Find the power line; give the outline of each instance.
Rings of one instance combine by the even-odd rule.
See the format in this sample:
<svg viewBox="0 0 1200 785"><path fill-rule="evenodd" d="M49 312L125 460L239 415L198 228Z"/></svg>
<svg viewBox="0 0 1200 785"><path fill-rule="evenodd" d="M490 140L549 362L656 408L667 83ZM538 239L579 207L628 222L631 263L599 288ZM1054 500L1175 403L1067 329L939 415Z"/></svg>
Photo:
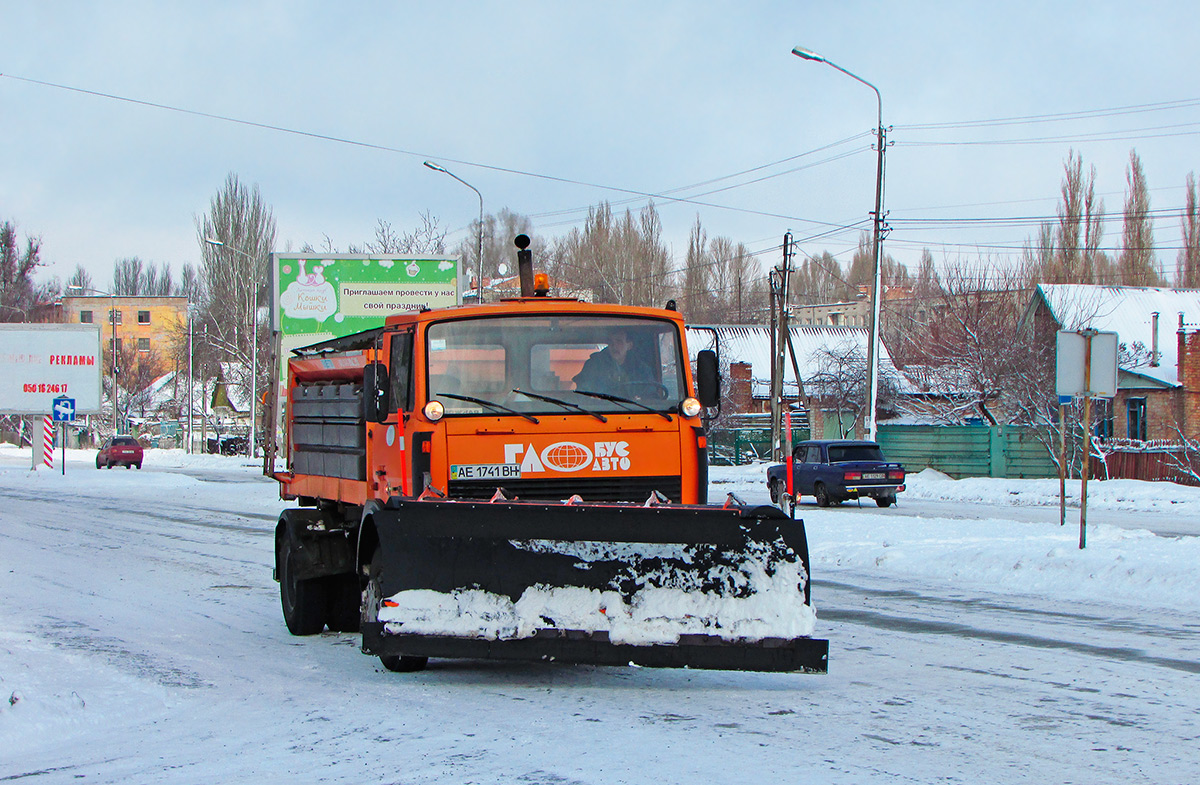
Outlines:
<svg viewBox="0 0 1200 785"><path fill-rule="evenodd" d="M1021 124L1060 122L1081 119L1090 119L1169 110L1200 106L1200 97L1173 101L1080 111L968 121L954 121L938 123L914 124L899 124L894 127L909 130L933 130L986 127Z"/></svg>
<svg viewBox="0 0 1200 785"><path fill-rule="evenodd" d="M1006 139L947 141L900 140L895 142L897 147L997 146L1010 145L1027 145L1073 143L1104 141L1123 141L1200 135L1200 123L1184 123L1180 124L1133 129L1058 136L1036 137L1020 139ZM1142 133L1148 131L1169 131L1173 129L1194 129L1167 133Z"/></svg>
<svg viewBox="0 0 1200 785"><path fill-rule="evenodd" d="M9 74L0 73L0 77L51 88L140 106L225 122L312 139L402 155L424 160L432 159L485 170L631 195L638 198L657 198L717 209L807 223L820 226L831 226L832 224L781 214L717 204L616 186L533 172L439 155L308 131L159 103ZM858 136L847 138L853 140Z"/></svg>

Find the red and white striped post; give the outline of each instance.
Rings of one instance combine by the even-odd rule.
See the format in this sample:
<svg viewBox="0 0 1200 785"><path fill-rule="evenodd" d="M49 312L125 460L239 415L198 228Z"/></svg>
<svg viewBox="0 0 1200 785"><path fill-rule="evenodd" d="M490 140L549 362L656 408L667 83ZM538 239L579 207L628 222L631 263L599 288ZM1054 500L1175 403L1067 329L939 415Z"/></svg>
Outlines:
<svg viewBox="0 0 1200 785"><path fill-rule="evenodd" d="M47 467L53 470L54 466L53 444L54 438L54 425L51 416L43 416L43 463Z"/></svg>

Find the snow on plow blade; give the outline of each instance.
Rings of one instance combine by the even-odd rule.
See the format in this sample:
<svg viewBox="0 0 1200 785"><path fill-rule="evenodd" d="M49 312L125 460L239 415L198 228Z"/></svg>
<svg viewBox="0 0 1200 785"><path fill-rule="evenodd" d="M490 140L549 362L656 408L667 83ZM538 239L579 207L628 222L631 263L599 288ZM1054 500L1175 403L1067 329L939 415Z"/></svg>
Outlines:
<svg viewBox="0 0 1200 785"><path fill-rule="evenodd" d="M364 602L369 606L363 624L363 652L381 656L543 659L572 663L762 671L826 672L828 641L811 638L816 618L809 601L808 554L803 522L787 518L776 507L713 507L692 505L564 504L517 502L408 501L395 499L374 515L379 541Z"/></svg>

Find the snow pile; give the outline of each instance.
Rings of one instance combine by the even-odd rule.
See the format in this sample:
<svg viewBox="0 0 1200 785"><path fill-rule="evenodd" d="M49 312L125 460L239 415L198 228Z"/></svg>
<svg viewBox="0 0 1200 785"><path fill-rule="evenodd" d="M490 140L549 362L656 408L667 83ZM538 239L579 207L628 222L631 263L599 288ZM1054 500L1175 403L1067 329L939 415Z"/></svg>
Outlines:
<svg viewBox="0 0 1200 785"><path fill-rule="evenodd" d="M733 569L708 569L697 576L684 571L667 581L646 571L638 577L646 582L626 599L620 592L573 586L533 585L516 600L474 588L447 593L425 590L406 590L386 598L378 616L389 634L409 633L500 640L530 638L540 630L581 631L606 634L611 643L635 645L676 644L682 635L703 634L730 640L758 641L767 638L792 638L812 636L816 620L812 607L805 605L802 588L806 579L799 561L744 559ZM710 590L714 585L721 585L720 593Z"/></svg>
<svg viewBox="0 0 1200 785"><path fill-rule="evenodd" d="M965 478L956 480L932 468L906 477L907 491L900 499L925 499L950 502L954 501L990 504L1030 506L1059 506L1060 483L1057 478L1013 480L994 478ZM1107 510L1169 512L1183 505L1200 505L1200 488L1165 482L1152 482L1119 479L1115 480L1091 480L1088 484L1088 509ZM1072 478L1065 483L1067 505L1078 509L1080 502L1081 480Z"/></svg>
<svg viewBox="0 0 1200 785"><path fill-rule="evenodd" d="M637 592L628 604L618 592L572 587L531 586L514 604L508 597L474 589L446 593L424 590L406 590L388 597L378 615L388 634L417 634L507 640L533 637L539 630L576 630L607 633L610 643L634 645L677 644L681 635L704 634L728 640L756 641L773 637L792 638L811 636L815 627L815 613L796 589L798 576L794 569L777 571L768 588L746 598L728 597L664 588L650 588Z"/></svg>

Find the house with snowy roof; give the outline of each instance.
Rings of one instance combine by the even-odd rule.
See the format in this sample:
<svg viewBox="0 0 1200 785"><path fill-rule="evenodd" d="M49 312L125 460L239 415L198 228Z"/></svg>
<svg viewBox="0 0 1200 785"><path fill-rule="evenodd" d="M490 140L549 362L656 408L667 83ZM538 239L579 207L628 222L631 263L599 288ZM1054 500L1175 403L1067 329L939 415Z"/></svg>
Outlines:
<svg viewBox="0 0 1200 785"><path fill-rule="evenodd" d="M1060 284L1038 285L1023 318L1032 327L1036 340L1054 342L1057 331L1089 328L1118 334L1118 393L1111 402L1101 403L1105 412L1102 429L1107 436L1137 440L1178 440L1180 432L1190 439L1200 438L1200 289L1181 289Z"/></svg>
<svg viewBox="0 0 1200 785"><path fill-rule="evenodd" d="M802 417L806 417L814 436L854 429L858 434L863 432L862 423L846 423L847 411L840 411L836 401L840 384L861 386L870 330L864 327L813 325L794 325L789 328L795 365L789 353L784 353L783 396ZM688 325L687 342L692 355L703 349L716 350L725 384L723 394L727 410L738 414L770 411L770 388L772 361L772 330L766 325ZM894 366L885 346L880 342L879 376L903 391L909 384ZM840 431L836 424L839 413L844 424Z"/></svg>

